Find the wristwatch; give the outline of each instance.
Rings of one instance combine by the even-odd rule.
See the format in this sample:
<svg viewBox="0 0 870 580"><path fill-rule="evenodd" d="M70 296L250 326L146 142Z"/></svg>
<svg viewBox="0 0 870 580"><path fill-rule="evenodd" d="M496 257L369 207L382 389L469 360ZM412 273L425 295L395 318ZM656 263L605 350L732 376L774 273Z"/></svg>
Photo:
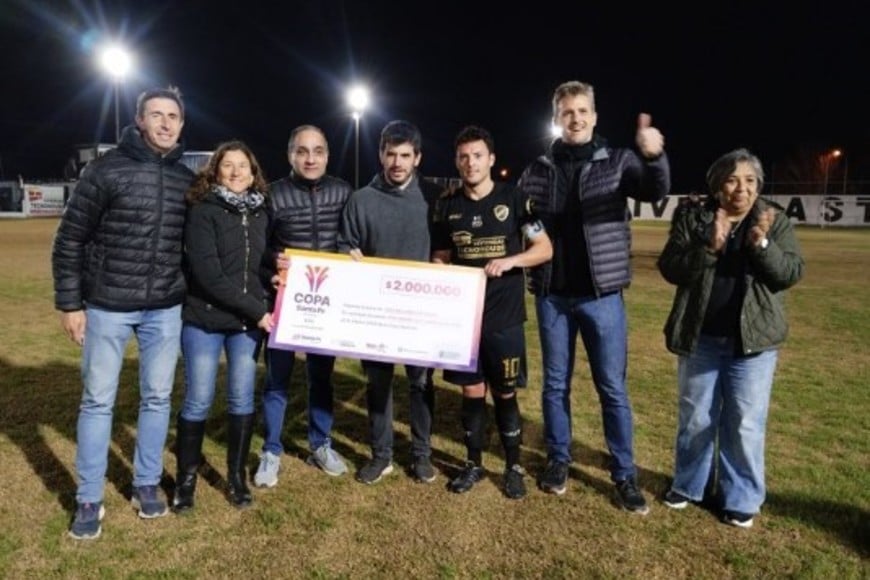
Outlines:
<svg viewBox="0 0 870 580"><path fill-rule="evenodd" d="M767 237L764 237L760 242L759 246L761 250L765 250L767 249L769 245L769 241Z"/></svg>

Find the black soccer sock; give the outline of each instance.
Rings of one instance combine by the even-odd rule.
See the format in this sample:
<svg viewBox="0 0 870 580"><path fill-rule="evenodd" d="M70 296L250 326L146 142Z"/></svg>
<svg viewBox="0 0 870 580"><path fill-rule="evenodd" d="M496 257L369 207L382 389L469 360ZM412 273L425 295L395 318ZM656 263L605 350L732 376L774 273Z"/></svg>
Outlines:
<svg viewBox="0 0 870 580"><path fill-rule="evenodd" d="M506 398L494 396L495 416L501 441L504 448L506 465L508 469L519 463L520 447L522 440L522 424L516 396Z"/></svg>
<svg viewBox="0 0 870 580"><path fill-rule="evenodd" d="M463 397L461 409L461 420L465 433L464 441L466 445L467 449L468 460L478 465L481 465L485 431L486 417L486 402L485 398L475 398Z"/></svg>

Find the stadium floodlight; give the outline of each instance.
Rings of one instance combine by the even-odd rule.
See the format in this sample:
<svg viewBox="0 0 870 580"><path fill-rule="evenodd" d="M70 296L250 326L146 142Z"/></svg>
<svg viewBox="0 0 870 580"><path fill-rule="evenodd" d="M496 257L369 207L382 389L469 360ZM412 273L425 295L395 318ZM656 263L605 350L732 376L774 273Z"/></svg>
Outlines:
<svg viewBox="0 0 870 580"><path fill-rule="evenodd" d="M113 81L114 95L115 121L115 142L118 143L120 139L120 124L119 101L120 86L124 78L130 71L132 67L132 57L128 51L119 45L114 44L106 47L102 50L99 57L99 61L102 68L110 77Z"/></svg>
<svg viewBox="0 0 870 580"><path fill-rule="evenodd" d="M369 92L367 88L361 85L356 85L347 92L347 102L351 110L355 129L355 172L354 185L355 189L359 189L359 167L360 131L360 120L364 111L369 106Z"/></svg>

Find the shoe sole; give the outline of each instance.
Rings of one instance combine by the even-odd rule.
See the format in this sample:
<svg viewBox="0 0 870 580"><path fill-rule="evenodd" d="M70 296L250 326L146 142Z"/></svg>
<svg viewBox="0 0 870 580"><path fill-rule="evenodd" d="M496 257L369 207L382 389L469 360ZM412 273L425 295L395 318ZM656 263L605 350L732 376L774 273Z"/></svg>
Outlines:
<svg viewBox="0 0 870 580"><path fill-rule="evenodd" d="M105 506L101 506L98 516L98 521L100 524L94 534L86 535L88 534L75 534L71 528L68 532L69 537L75 540L90 540L97 539L101 534L102 529L101 527L101 523L105 515Z"/></svg>
<svg viewBox="0 0 870 580"><path fill-rule="evenodd" d="M565 494L567 490L567 486L555 487L547 486L539 483L539 488L546 493L554 495L560 496Z"/></svg>
<svg viewBox="0 0 870 580"><path fill-rule="evenodd" d="M323 464L318 461L313 455L308 458L307 463L319 469L324 473L330 476L334 477L338 477L345 474L348 470L346 465L342 464L342 468L338 470L333 470L329 469Z"/></svg>
<svg viewBox="0 0 870 580"><path fill-rule="evenodd" d="M391 462L387 467L382 470L378 477L370 481L366 481L358 477L357 476L357 481L358 481L367 485L371 485L376 483L380 481L383 477L392 473L394 469Z"/></svg>
<svg viewBox="0 0 870 580"><path fill-rule="evenodd" d="M448 491L455 494L461 494L470 492L473 487L473 486L461 488L456 488L452 486L448 486Z"/></svg>
<svg viewBox="0 0 870 580"><path fill-rule="evenodd" d="M753 519L750 519L744 522L738 520L726 518L722 521L727 524L736 527L744 529L748 529L753 527Z"/></svg>
<svg viewBox="0 0 870 580"><path fill-rule="evenodd" d="M423 477L415 473L414 476L415 480L419 483L429 484L434 482L437 478L437 474L434 474L428 478Z"/></svg>
<svg viewBox="0 0 870 580"><path fill-rule="evenodd" d="M671 509L678 510L685 509L688 505L688 501L674 502L670 502L664 499L663 504Z"/></svg>
<svg viewBox="0 0 870 580"><path fill-rule="evenodd" d="M265 481L259 480L255 477L254 483L255 487L262 488L274 488L278 483L277 477L273 480Z"/></svg>
<svg viewBox="0 0 870 580"><path fill-rule="evenodd" d="M633 509L629 507L624 504L621 504L622 509L630 513L635 514L640 516L644 516L648 514L650 510L649 506L647 505L641 508Z"/></svg>

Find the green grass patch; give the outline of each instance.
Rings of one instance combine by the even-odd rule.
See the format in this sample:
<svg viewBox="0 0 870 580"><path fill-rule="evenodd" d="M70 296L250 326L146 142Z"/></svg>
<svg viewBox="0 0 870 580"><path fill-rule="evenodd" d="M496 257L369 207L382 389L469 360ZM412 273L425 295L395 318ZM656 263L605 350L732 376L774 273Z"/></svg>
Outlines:
<svg viewBox="0 0 870 580"><path fill-rule="evenodd" d="M254 492L254 506L239 512L225 498L226 447L225 392L221 385L206 430L204 466L192 514L141 521L128 503L138 407L136 346L129 347L118 394L106 486L107 515L100 540L76 543L65 536L75 503L75 426L80 394L79 349L63 336L53 307L49 257L56 220L6 220L0 228L0 425L0 454L6 499L0 507L0 576L11 578L408 578L865 578L870 577L870 373L865 347L870 343L870 268L870 230L799 228L798 235L807 263L806 278L789 292L787 304L792 333L781 354L772 397L767 446L768 500L751 531L723 526L714 514L695 505L676 513L658 501L670 483L676 422L676 358L665 350L662 329L674 292L654 267L668 230L665 224L634 222L633 284L625 293L630 325L628 378L635 419L635 446L640 485L653 509L647 517L636 517L615 507L599 408L582 347L578 350L572 393L574 462L566 495L548 496L534 488L534 477L545 465L540 399L540 351L531 300L527 327L530 385L518 395L525 425L523 455L530 495L519 503L505 499L500 490L503 462L490 406L490 438L484 461L489 474L472 492L457 497L444 487L465 458L459 416L461 393L438 375L433 461L440 475L434 486L417 484L405 474L410 454L406 383L395 382L396 433L395 472L377 485L364 487L349 476L330 478L307 464L304 364L295 368L284 436L286 448L278 487ZM337 361L334 445L354 470L368 459L365 383L358 360ZM166 443L164 488L169 492L174 477L174 427ZM255 470L263 433L259 424L248 466ZM184 377L179 364L172 406L180 408Z"/></svg>

